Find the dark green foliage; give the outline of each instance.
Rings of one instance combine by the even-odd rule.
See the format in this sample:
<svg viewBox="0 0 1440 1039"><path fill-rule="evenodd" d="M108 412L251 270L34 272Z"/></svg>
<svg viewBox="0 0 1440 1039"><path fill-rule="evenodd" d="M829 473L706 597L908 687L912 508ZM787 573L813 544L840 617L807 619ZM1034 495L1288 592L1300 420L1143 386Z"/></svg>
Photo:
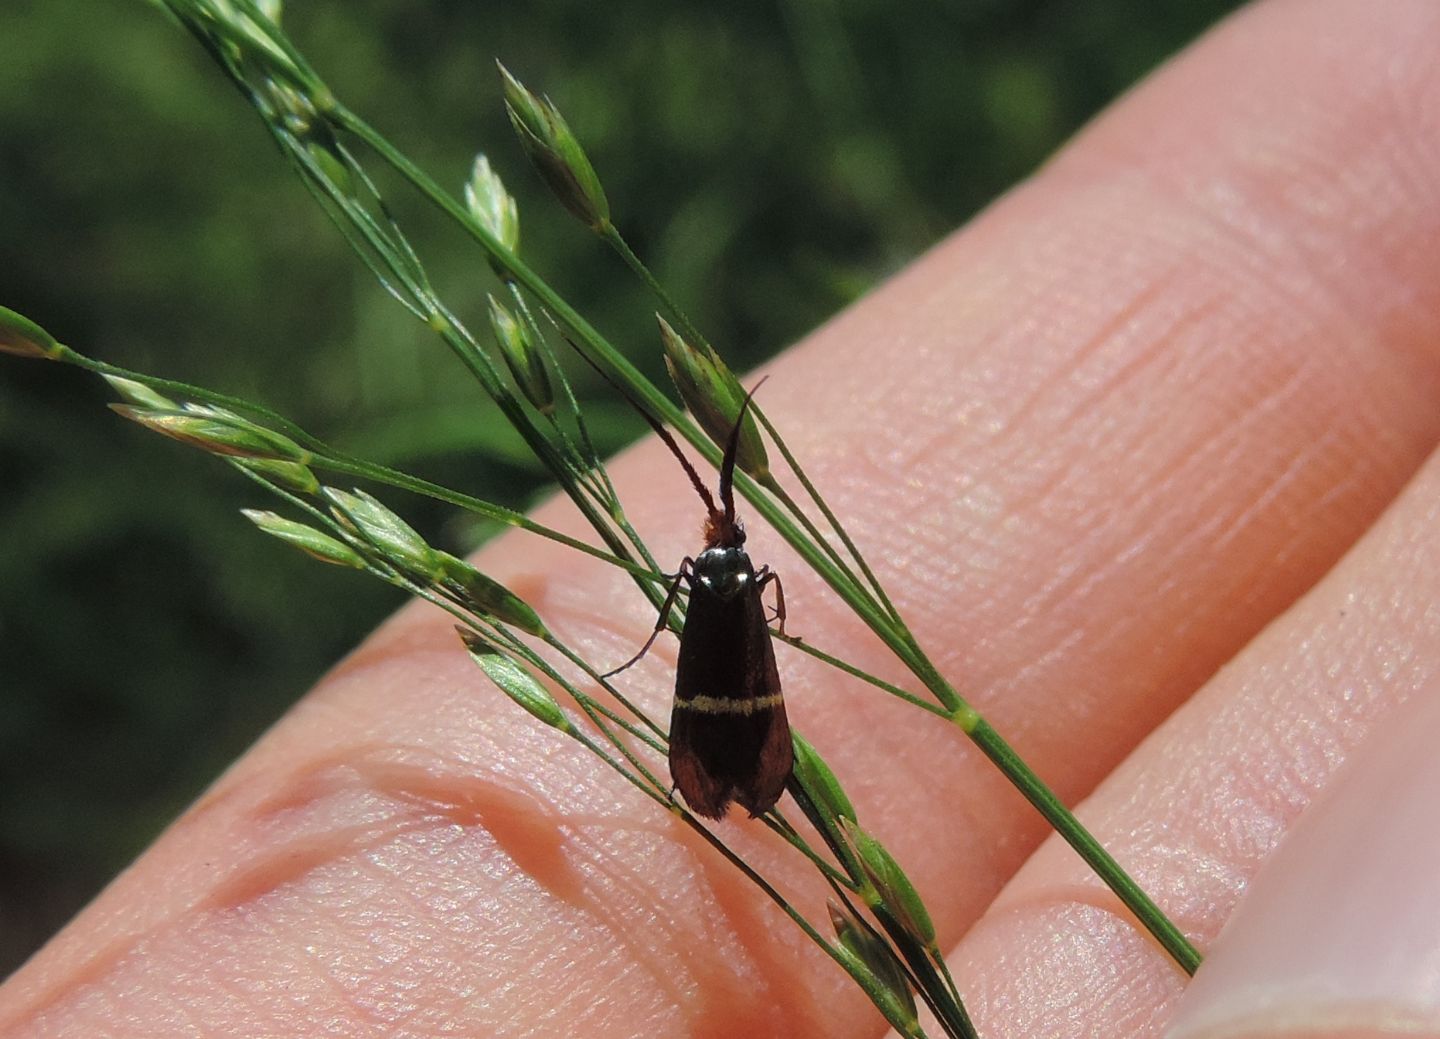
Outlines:
<svg viewBox="0 0 1440 1039"><path fill-rule="evenodd" d="M942 236L1035 166L1097 109L1232 6L1232 0L1014 2L685 5L656 0L506 5L406 0L292 0L286 27L341 98L457 193L483 148L520 203L524 256L615 341L644 344L643 369L664 381L649 298L610 253L552 201L513 141L500 98L494 57L560 105L603 181L616 223L739 373L792 340ZM541 491L541 478L446 351L377 289L273 149L262 127L191 40L137 0L55 0L9 6L0 19L0 299L94 356L263 401L345 448L519 507ZM0 358L0 976L52 932L398 600L372 580L315 563L254 531L235 510L272 504L227 467L128 425L105 409L103 385L57 365ZM481 255L412 199L394 199L441 291L482 336L493 279ZM480 534L438 509L390 499L440 549L463 552ZM603 451L640 430L625 408L586 409ZM573 373L582 394L606 395L583 369Z"/></svg>

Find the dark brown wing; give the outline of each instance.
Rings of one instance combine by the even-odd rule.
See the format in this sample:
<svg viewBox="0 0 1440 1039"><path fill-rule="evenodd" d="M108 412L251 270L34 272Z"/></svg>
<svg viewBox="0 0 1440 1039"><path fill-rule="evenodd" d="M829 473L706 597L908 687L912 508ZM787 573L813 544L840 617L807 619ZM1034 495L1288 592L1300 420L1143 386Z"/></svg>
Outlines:
<svg viewBox="0 0 1440 1039"><path fill-rule="evenodd" d="M698 584L693 586L677 664L676 696L671 725L670 763L673 780L693 812L712 818L722 817L731 801L738 801L754 816L768 810L779 799L793 767L793 754L776 663L759 590L754 588L725 601Z"/></svg>

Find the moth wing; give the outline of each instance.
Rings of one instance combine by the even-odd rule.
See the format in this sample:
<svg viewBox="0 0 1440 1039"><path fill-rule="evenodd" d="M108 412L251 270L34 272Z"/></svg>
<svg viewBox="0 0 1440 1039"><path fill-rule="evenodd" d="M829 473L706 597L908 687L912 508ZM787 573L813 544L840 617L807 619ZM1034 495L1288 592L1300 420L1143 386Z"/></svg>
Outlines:
<svg viewBox="0 0 1440 1039"><path fill-rule="evenodd" d="M703 747L708 734L703 727L708 719L689 711L678 709L672 712L669 761L672 780L690 809L697 814L708 818L719 819L723 817L734 793L733 783L726 777L713 773L709 766L709 755L700 752L696 747Z"/></svg>
<svg viewBox="0 0 1440 1039"><path fill-rule="evenodd" d="M738 801L753 817L771 808L781 796L793 766L793 752L781 694L780 680L759 589L729 602L693 591L677 663L676 706L672 713L669 752L672 780L693 812L711 818L721 818L731 801Z"/></svg>
<svg viewBox="0 0 1440 1039"><path fill-rule="evenodd" d="M750 782L737 792L736 800L754 817L768 810L778 801L793 770L793 749L785 707L782 698L773 708L755 716L755 722L765 728L752 736L755 759ZM757 634L749 641L744 680L745 695L755 698L779 697L782 691L771 638L766 621L762 599L758 593L747 602L748 623Z"/></svg>
<svg viewBox="0 0 1440 1039"><path fill-rule="evenodd" d="M773 807L783 793L793 770L793 747L787 719L783 704L768 713L769 725L760 748L752 780L746 787L737 789L736 799L749 813L752 819Z"/></svg>

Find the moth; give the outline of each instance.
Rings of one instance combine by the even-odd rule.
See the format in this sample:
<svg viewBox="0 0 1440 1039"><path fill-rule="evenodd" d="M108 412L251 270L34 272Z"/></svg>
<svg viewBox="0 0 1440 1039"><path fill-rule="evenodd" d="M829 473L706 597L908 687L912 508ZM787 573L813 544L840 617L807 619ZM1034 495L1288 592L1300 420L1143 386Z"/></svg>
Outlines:
<svg viewBox="0 0 1440 1039"><path fill-rule="evenodd" d="M756 817L777 803L793 770L792 743L762 593L772 583L775 588L775 619L782 634L786 615L781 581L767 565L757 570L744 549L745 531L735 512L733 486L736 455L751 396L747 394L724 449L719 480L719 506L672 436L647 414L647 418L681 464L706 507L702 551L682 560L662 606L655 630L638 654L617 671L640 660L666 626L682 582L689 590L686 618L680 636L670 731L669 764L673 782L692 812L713 819L722 818L733 801Z"/></svg>

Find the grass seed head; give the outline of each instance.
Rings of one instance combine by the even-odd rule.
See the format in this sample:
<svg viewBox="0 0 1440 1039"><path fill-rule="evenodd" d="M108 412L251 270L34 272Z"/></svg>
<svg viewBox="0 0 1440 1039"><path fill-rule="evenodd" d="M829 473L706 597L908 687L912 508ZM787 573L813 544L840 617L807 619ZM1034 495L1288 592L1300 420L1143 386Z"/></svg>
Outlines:
<svg viewBox="0 0 1440 1039"><path fill-rule="evenodd" d="M899 1013L904 1023L912 1028L919 1024L913 993L903 966L889 944L848 909L836 901L830 900L827 905L832 926L841 946L864 965L890 998L892 1008ZM909 1034L898 1022L891 1022L901 1028L902 1034Z"/></svg>
<svg viewBox="0 0 1440 1039"><path fill-rule="evenodd" d="M489 314L491 325L502 355L517 385L528 401L543 414L554 414L556 400L542 353L538 348L527 325L517 320L505 306L489 296Z"/></svg>
<svg viewBox="0 0 1440 1039"><path fill-rule="evenodd" d="M526 155L556 197L571 213L597 231L607 228L610 221L609 205L599 179L579 142L559 112L549 100L530 91L501 64L496 62L502 78L507 113Z"/></svg>
<svg viewBox="0 0 1440 1039"><path fill-rule="evenodd" d="M525 710L545 724L563 731L572 731L573 725L549 692L528 672L508 656L502 653L474 631L457 626L457 631L471 656L497 687Z"/></svg>
<svg viewBox="0 0 1440 1039"><path fill-rule="evenodd" d="M162 410L179 410L179 406L176 402L141 382L113 375L103 375L104 379L121 397L126 403L141 407Z"/></svg>
<svg viewBox="0 0 1440 1039"><path fill-rule="evenodd" d="M27 358L55 359L59 354L59 344L45 329L29 319L10 309L0 306L0 352Z"/></svg>
<svg viewBox="0 0 1440 1039"><path fill-rule="evenodd" d="M376 548L378 553L392 566L426 583L441 580L444 575L439 553L428 544L423 537L396 514L372 496L360 490L350 493L331 487L324 487L323 494L331 503L332 513L340 523L348 527Z"/></svg>
<svg viewBox="0 0 1440 1039"><path fill-rule="evenodd" d="M866 876L879 898L880 904L922 945L929 948L934 946L936 934L933 922L917 891L899 864L881 843L854 823L844 820L842 825L851 841Z"/></svg>
<svg viewBox="0 0 1440 1039"><path fill-rule="evenodd" d="M365 569L365 560L349 546L343 542L308 525L281 516L271 511L245 509L241 512L261 530L300 549L312 557L326 563L359 569Z"/></svg>
<svg viewBox="0 0 1440 1039"><path fill-rule="evenodd" d="M727 444L746 394L739 381L714 351L707 346L698 347L688 342L661 316L657 315L667 369L683 401L710 438L722 448ZM764 480L769 472L768 456L756 421L748 412L743 421L736 457L736 467L757 479Z"/></svg>
<svg viewBox="0 0 1440 1039"><path fill-rule="evenodd" d="M475 610L538 637L545 637L547 630L537 614L526 602L503 585L484 574L468 562L442 551L437 553L443 577L442 582L461 597Z"/></svg>
<svg viewBox="0 0 1440 1039"><path fill-rule="evenodd" d="M512 253L519 251L520 229L517 204L491 166L487 157L482 153L476 156L470 179L464 186L464 198L469 213L491 236ZM496 270L504 278L504 270Z"/></svg>
<svg viewBox="0 0 1440 1039"><path fill-rule="evenodd" d="M254 473L297 494L308 496L317 493L320 487L319 480L308 466L298 463L280 460L244 458L235 460L237 464Z"/></svg>
<svg viewBox="0 0 1440 1039"><path fill-rule="evenodd" d="M277 460L304 463L312 456L288 437L258 425L226 409L205 405L188 404L178 410L119 404L111 404L111 409L121 416L166 436L217 455L233 457Z"/></svg>

